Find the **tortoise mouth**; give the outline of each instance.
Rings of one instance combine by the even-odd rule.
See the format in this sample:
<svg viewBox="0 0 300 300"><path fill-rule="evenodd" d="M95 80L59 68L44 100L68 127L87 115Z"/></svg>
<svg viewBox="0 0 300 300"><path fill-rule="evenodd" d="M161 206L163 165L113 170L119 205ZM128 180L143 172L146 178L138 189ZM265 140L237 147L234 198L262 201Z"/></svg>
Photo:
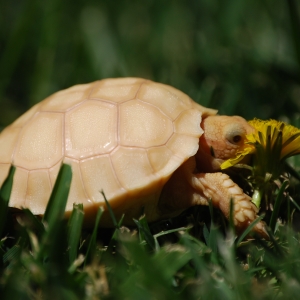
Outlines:
<svg viewBox="0 0 300 300"><path fill-rule="evenodd" d="M198 151L195 156L196 160L197 170L200 172L213 172L220 171L221 169L221 165L224 161L224 160L219 158L215 158L209 150L207 153L207 149L203 148L203 147L200 140Z"/></svg>

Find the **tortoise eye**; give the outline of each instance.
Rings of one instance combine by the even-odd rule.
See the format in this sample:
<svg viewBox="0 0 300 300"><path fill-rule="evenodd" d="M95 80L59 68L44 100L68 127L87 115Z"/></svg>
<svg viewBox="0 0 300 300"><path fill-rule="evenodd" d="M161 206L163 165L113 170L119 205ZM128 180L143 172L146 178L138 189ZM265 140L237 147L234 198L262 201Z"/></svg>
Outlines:
<svg viewBox="0 0 300 300"><path fill-rule="evenodd" d="M241 143L243 139L243 136L245 135L238 134L234 133L236 134L231 134L228 136L227 137L228 142L230 142L232 144L237 145Z"/></svg>
<svg viewBox="0 0 300 300"><path fill-rule="evenodd" d="M239 145L243 140L245 136L246 132L245 128L238 123L231 123L233 124L228 124L228 126L225 126L224 130L225 134L225 138L226 138L228 142L234 145Z"/></svg>
<svg viewBox="0 0 300 300"><path fill-rule="evenodd" d="M239 143L242 139L243 138L239 135L235 135L232 140L234 143Z"/></svg>

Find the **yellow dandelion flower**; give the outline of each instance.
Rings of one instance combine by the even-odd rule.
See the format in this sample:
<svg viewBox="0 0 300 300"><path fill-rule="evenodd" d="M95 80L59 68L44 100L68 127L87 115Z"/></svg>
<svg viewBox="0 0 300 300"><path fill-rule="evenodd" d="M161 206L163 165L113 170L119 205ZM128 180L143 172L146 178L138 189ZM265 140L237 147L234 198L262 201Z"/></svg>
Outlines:
<svg viewBox="0 0 300 300"><path fill-rule="evenodd" d="M265 121L254 119L248 123L256 129L256 133L247 136L248 143L252 143L253 144L258 143L262 145L266 149L269 147L274 148L275 146L280 147L280 160L284 160L289 157L300 153L300 130L293 126L280 121L272 120ZM279 139L281 140L281 144L277 145Z"/></svg>
<svg viewBox="0 0 300 300"><path fill-rule="evenodd" d="M246 136L245 144L236 154L234 157L226 161L221 165L221 169L226 169L238 163L247 155L257 152L261 155L260 160L270 159L282 161L289 157L300 153L300 130L293 126L280 121L272 120L265 121L257 119L249 121L250 125L255 128L255 132ZM272 165L277 162L271 161Z"/></svg>
<svg viewBox="0 0 300 300"><path fill-rule="evenodd" d="M300 130L293 126L280 121L272 120L265 121L257 119L255 119L248 122L255 130L255 132L246 136L244 146L236 153L234 157L224 162L220 167L223 169L233 166L240 162L245 157L251 153L253 157L251 164L252 170L252 182L254 189L252 200L258 207L264 194L266 198L275 180L277 180L282 173L285 160L289 157L300 153Z"/></svg>
<svg viewBox="0 0 300 300"><path fill-rule="evenodd" d="M255 152L255 148L251 145L249 145L245 144L236 154L235 157L232 158L227 160L221 164L221 169L225 169L233 166L237 164L243 160L245 156L246 156Z"/></svg>

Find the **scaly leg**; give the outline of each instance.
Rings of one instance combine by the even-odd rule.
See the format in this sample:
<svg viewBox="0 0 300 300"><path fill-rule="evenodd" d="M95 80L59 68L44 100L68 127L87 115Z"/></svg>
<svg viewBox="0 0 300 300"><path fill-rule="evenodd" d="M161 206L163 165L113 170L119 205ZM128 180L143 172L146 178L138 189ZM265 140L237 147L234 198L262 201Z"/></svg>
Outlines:
<svg viewBox="0 0 300 300"><path fill-rule="evenodd" d="M192 201L192 205L203 205L205 201L211 200L213 205L221 210L228 220L230 216L230 202L233 198L234 208L233 216L234 218L234 223L238 231L242 231L248 227L250 223L256 219L258 210L256 206L251 202L251 198L243 192L243 191L237 184L232 181L228 175L220 172L212 173L202 173L194 174L195 165L193 161L187 161L185 167L185 175L189 183L195 191ZM254 228L254 231L267 238L268 236L263 222L259 222Z"/></svg>

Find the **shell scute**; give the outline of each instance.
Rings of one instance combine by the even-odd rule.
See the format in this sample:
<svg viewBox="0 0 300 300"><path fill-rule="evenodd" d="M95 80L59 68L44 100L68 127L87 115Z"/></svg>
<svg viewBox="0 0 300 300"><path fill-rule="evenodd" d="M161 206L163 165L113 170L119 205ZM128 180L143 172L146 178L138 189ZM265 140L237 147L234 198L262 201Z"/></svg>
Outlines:
<svg viewBox="0 0 300 300"><path fill-rule="evenodd" d="M182 164L182 160L174 155L170 149L166 146L164 144L164 146L149 148L147 151L149 160L153 169L158 175L158 177L167 177L176 169Z"/></svg>
<svg viewBox="0 0 300 300"><path fill-rule="evenodd" d="M199 138L195 137L182 135L180 134L174 133L166 145L173 153L173 155L177 156L183 160L185 160L186 156L191 157L197 153L199 147L198 142L199 142Z"/></svg>
<svg viewBox="0 0 300 300"><path fill-rule="evenodd" d="M14 176L12 189L10 197L9 206L19 208L26 207L27 189L28 181L28 177L29 171L26 170L21 168L16 167L15 173ZM30 209L32 209L31 206Z"/></svg>
<svg viewBox="0 0 300 300"><path fill-rule="evenodd" d="M28 122L29 122L30 119L34 117L35 113L40 109L41 103L39 103L35 105L30 109L22 115L9 126L8 128L15 128L13 127L21 128Z"/></svg>
<svg viewBox="0 0 300 300"><path fill-rule="evenodd" d="M11 163L12 157L16 142L17 142L21 128L18 127L14 128L4 129L2 133L1 132L0 147L0 151L1 163Z"/></svg>
<svg viewBox="0 0 300 300"><path fill-rule="evenodd" d="M104 199L101 193L102 189L105 193L107 199L114 199L126 193L126 191L120 184L111 163L109 155L104 155L95 157L83 160L80 162L80 166L82 177L88 179L84 181L84 185L88 198L95 203L101 203L105 205ZM99 178L102 180L99 183Z"/></svg>
<svg viewBox="0 0 300 300"><path fill-rule="evenodd" d="M117 108L115 105L94 100L88 100L88 101L66 113L65 126L66 156L78 159L81 159L101 154L104 154L109 152L117 146Z"/></svg>
<svg viewBox="0 0 300 300"><path fill-rule="evenodd" d="M64 112L69 110L73 107L86 100L88 97L91 91L90 85L88 84L83 84L81 85L76 85L70 88L58 92L45 99L41 104L40 108L38 109L41 111Z"/></svg>
<svg viewBox="0 0 300 300"><path fill-rule="evenodd" d="M40 112L29 122L24 126L20 132L18 140L13 157L13 164L31 170L45 168L50 168L60 160L62 159L64 153L63 152L64 143L63 138L63 114L59 113L45 112Z"/></svg>
<svg viewBox="0 0 300 300"><path fill-rule="evenodd" d="M149 181L151 183L157 179L153 172L151 165L148 159L147 153L145 149L135 148L135 149L124 147L120 147L111 154L111 158L114 169L122 186L130 193L136 193L140 190L149 185Z"/></svg>
<svg viewBox="0 0 300 300"><path fill-rule="evenodd" d="M202 119L202 113L198 110L194 109L190 109L190 110L185 111L178 116L174 122L174 126L175 132L181 134L194 136L198 138L199 136L203 134L203 129L199 126L195 126L195 124L200 124Z"/></svg>
<svg viewBox="0 0 300 300"><path fill-rule="evenodd" d="M49 173L51 186L53 188L54 185L58 174L62 164L62 160L60 161L52 167L49 169Z"/></svg>
<svg viewBox="0 0 300 300"><path fill-rule="evenodd" d="M136 80L133 78L129 78L126 80L114 79L104 80L100 81L94 88L90 96L91 99L100 99L107 100L115 102L122 102L134 99L140 87L142 80Z"/></svg>
<svg viewBox="0 0 300 300"><path fill-rule="evenodd" d="M173 125L170 119L163 114L161 112L157 107L142 102L137 100L133 100L122 104L119 109L119 130L120 144L124 146L149 148L148 147L161 145L167 142L173 132Z"/></svg>
<svg viewBox="0 0 300 300"><path fill-rule="evenodd" d="M49 170L35 170L29 172L28 177L25 206L30 208L34 214L38 214L41 210L45 210L51 194L51 185L49 175Z"/></svg>
<svg viewBox="0 0 300 300"><path fill-rule="evenodd" d="M64 163L71 165L72 169L72 180L70 188L68 200L66 210L68 211L72 211L74 202L75 203L77 204L82 203L85 207L93 205L93 202L89 199L85 189L83 179L80 168L80 162L77 160L72 159L68 158L65 158Z"/></svg>
<svg viewBox="0 0 300 300"><path fill-rule="evenodd" d="M137 95L137 98L153 105L158 108L167 116L173 120L184 110L189 109L187 108L192 108L193 104L187 95L185 95L186 100L185 98L184 102L181 98L178 98L178 95L173 93L173 90L169 90L165 85L154 83L148 81L142 85Z"/></svg>

